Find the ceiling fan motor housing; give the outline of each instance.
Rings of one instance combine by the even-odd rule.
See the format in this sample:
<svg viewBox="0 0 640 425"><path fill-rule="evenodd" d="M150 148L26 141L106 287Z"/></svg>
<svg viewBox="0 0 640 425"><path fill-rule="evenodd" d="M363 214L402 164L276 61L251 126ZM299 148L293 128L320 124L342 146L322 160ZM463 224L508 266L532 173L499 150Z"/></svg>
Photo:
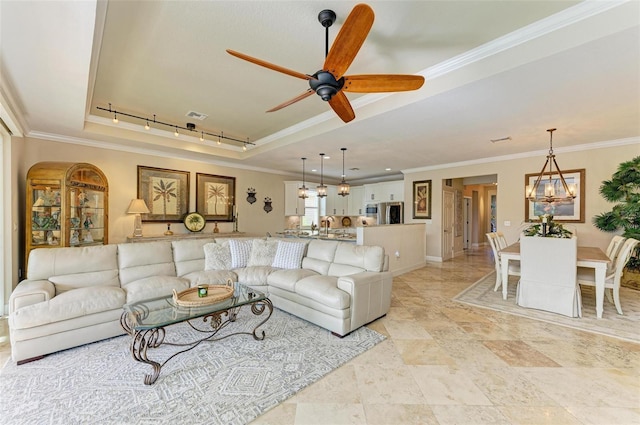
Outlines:
<svg viewBox="0 0 640 425"><path fill-rule="evenodd" d="M318 71L313 75L314 79L309 80L309 84L312 90L314 90L324 101L328 101L344 87L344 79L342 76L338 81L329 71Z"/></svg>

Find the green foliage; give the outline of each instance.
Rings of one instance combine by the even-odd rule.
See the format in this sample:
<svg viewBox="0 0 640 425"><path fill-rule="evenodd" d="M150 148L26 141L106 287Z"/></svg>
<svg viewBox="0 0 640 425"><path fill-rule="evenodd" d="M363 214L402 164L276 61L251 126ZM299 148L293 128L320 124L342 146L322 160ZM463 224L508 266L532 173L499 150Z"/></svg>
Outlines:
<svg viewBox="0 0 640 425"><path fill-rule="evenodd" d="M598 229L608 232L623 231L623 236L640 239L640 155L630 161L621 163L611 179L602 182L599 192L606 201L616 203L610 211L596 215L593 219L593 223ZM640 270L640 249L636 249L626 267L635 270Z"/></svg>
<svg viewBox="0 0 640 425"><path fill-rule="evenodd" d="M542 223L534 224L530 226L523 232L525 236L534 236L558 238L572 238L572 232L564 228L562 224L554 222L552 215L547 215L547 226L546 233L547 234L543 235L543 227ZM544 216L543 215L539 216L541 223Z"/></svg>

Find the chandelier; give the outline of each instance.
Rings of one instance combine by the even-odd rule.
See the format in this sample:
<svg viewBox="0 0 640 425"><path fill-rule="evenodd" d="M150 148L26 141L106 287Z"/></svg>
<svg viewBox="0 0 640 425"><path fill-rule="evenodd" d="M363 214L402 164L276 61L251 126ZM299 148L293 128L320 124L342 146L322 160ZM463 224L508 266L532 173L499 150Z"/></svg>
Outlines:
<svg viewBox="0 0 640 425"><path fill-rule="evenodd" d="M298 197L304 199L308 198L307 187L306 189L305 182L305 160L308 159L304 157L302 158L301 158L303 162L303 171L302 176L303 182L302 180L302 185L298 190Z"/></svg>
<svg viewBox="0 0 640 425"><path fill-rule="evenodd" d="M320 153L321 159L321 182L319 186L317 186L317 197L322 198L327 196L327 188L323 183L323 162L325 154L324 153Z"/></svg>
<svg viewBox="0 0 640 425"><path fill-rule="evenodd" d="M553 152L552 141L553 132L557 129L554 128L546 130L550 133L550 148L544 165L534 184L526 186L526 197L529 201L546 203L563 202L568 202L572 203L576 197L577 189L575 184L567 184L561 171L557 163ZM543 192L539 193L539 185L546 179ZM561 184L561 189L558 185L558 180ZM552 170L555 165L556 171ZM545 171L548 166L548 171Z"/></svg>
<svg viewBox="0 0 640 425"><path fill-rule="evenodd" d="M338 194L341 196L348 196L350 191L350 185L345 181L344 160L345 152L348 148L341 148L343 158L342 181L338 187Z"/></svg>

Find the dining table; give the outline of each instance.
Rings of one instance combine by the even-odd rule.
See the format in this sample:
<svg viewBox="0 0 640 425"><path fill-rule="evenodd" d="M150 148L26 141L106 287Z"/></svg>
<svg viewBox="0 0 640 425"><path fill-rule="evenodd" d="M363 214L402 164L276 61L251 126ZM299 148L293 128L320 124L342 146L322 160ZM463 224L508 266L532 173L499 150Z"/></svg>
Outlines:
<svg viewBox="0 0 640 425"><path fill-rule="evenodd" d="M600 247L582 246L577 246L577 255L576 274L577 272L577 267L593 268L595 271L595 280L596 312L597 318L602 318L606 273L608 265L611 261L604 251ZM508 279L509 261L520 261L520 243L517 242L499 251L502 280L502 291L503 299L507 300L508 286Z"/></svg>

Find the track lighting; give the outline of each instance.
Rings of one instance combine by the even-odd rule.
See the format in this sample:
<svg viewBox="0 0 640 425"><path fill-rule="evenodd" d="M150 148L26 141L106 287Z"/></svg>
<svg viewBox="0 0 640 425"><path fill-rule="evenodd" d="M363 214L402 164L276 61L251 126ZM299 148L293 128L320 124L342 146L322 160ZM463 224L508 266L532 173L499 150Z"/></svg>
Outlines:
<svg viewBox="0 0 640 425"><path fill-rule="evenodd" d="M192 132L197 131L194 124L188 123L186 127L160 121L156 120L156 114L153 114L153 121L148 117L140 116L118 111L112 107L110 102L108 108L96 107L99 110L106 111L110 114L113 114L113 122L118 123L119 121L117 116L121 115L140 120L145 122L144 128L149 131L150 127L150 122L172 128L176 137L180 136L179 130L184 130L188 132ZM200 130L200 141L205 142L205 135L213 137L217 144L220 145L224 142L236 146L242 144L243 151L246 151L248 146L256 144L247 139L246 141L226 136L221 132L218 134L202 130Z"/></svg>

